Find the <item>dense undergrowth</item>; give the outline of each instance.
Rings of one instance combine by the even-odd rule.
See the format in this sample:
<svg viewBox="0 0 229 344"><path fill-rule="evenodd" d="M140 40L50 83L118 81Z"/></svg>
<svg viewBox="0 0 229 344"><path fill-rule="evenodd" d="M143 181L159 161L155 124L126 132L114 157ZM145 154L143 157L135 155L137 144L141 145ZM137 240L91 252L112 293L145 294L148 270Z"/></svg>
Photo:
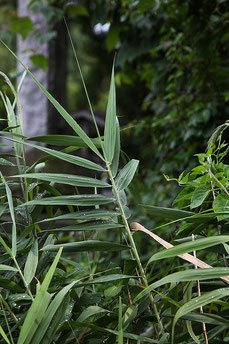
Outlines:
<svg viewBox="0 0 229 344"><path fill-rule="evenodd" d="M15 90L7 77L2 75L12 91L13 100L1 92L8 119L7 129L0 133L8 138L9 146L13 145L11 154L1 153L0 163L5 166L14 165L16 171L14 175L1 175L1 196L0 213L1 219L0 254L0 343L37 344L83 343L87 344L114 343L225 343L229 341L228 284L229 280L228 255L229 249L228 220L229 216L228 203L229 199L228 184L229 166L224 163L228 148L222 141L222 132L228 127L227 123L216 130L209 143L207 153L198 154L199 164L191 172L182 174L176 181L182 189L175 199L173 208L165 208L148 205L140 206L145 217L161 217L164 223L150 231L131 218L127 194L138 166L138 160L131 160L119 170L120 144L120 131L116 110L114 71L113 66L106 116L104 136L99 132L95 121L98 138L91 139L25 67L25 69L75 132L75 136L45 136L27 139L23 136L21 107L18 94L21 89ZM92 178L81 175L45 172L45 164L52 159L61 160L93 172L98 177ZM25 145L41 151L46 155L31 166L26 165ZM87 147L96 155L101 163L96 163L73 154L83 147ZM36 145L30 141L42 142L62 146L62 151ZM61 192L60 184L71 186L72 193L67 195ZM91 192L83 193L84 187ZM134 199L134 186L131 190ZM89 106L94 117L90 101ZM17 108L18 116L14 115Z"/></svg>

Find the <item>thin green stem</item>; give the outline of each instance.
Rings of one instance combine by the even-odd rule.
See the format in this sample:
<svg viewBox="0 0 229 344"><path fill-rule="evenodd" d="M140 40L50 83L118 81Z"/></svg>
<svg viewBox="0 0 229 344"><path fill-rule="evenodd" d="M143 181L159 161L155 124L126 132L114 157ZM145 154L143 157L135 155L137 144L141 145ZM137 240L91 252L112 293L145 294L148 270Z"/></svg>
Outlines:
<svg viewBox="0 0 229 344"><path fill-rule="evenodd" d="M113 190L120 210L121 212L121 216L131 245L131 249L134 257L136 260L142 280L146 288L147 286L148 288L148 283L147 278L140 259L130 228L126 218L122 204L119 195L119 193L116 187L115 183L109 164L107 164L108 173L111 181ZM160 329L163 335L164 334L164 330L162 322L156 305L152 294L150 294L150 300L160 328Z"/></svg>
<svg viewBox="0 0 229 344"><path fill-rule="evenodd" d="M34 300L34 298L30 290L29 286L26 281L18 263L15 256L12 257L12 258L15 264L22 279L28 293L32 300L33 302Z"/></svg>

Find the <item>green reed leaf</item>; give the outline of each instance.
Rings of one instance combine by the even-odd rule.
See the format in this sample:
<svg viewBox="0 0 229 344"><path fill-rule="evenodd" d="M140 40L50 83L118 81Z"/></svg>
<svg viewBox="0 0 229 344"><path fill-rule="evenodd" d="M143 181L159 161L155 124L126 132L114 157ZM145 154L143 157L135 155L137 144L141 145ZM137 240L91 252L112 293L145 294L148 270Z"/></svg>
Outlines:
<svg viewBox="0 0 229 344"><path fill-rule="evenodd" d="M114 69L114 63L113 63L111 79L109 94L106 112L106 116L104 134L104 147L107 161L111 163L113 159L115 147L116 135L116 97L115 90Z"/></svg>
<svg viewBox="0 0 229 344"><path fill-rule="evenodd" d="M127 163L119 173L116 178L115 181L115 183L119 191L123 190L124 189L129 185L132 180L134 176L139 163L139 161L133 159Z"/></svg>
<svg viewBox="0 0 229 344"><path fill-rule="evenodd" d="M110 185L105 182L98 180L94 178L87 177L68 174L48 173L31 173L27 174L22 174L15 176L11 176L13 177L34 178L51 182L56 183L65 184L73 186L90 187L95 187L100 188L107 187L111 187Z"/></svg>
<svg viewBox="0 0 229 344"><path fill-rule="evenodd" d="M49 231L64 231L62 232L69 231L94 231L112 229L119 229L123 227L123 225L110 221L99 220L97 221L89 221L85 222L58 228L53 228Z"/></svg>
<svg viewBox="0 0 229 344"><path fill-rule="evenodd" d="M59 245L61 244L53 245L49 245L45 246L40 250L43 251L49 251L54 252L58 251L58 250L61 246L65 252L75 252L92 251L90 252L99 251L116 251L127 250L130 248L126 245L124 245L116 243L103 241L95 240L88 240L86 241L75 242Z"/></svg>
<svg viewBox="0 0 229 344"><path fill-rule="evenodd" d="M111 170L113 177L115 177L117 173L119 165L120 149L120 130L118 118L116 116L116 136L115 145L114 154L111 166Z"/></svg>
<svg viewBox="0 0 229 344"><path fill-rule="evenodd" d="M28 286L32 280L33 279L36 272L37 267L38 263L38 242L37 238L34 238L32 246L29 253L25 264L24 273L24 277L27 284Z"/></svg>
<svg viewBox="0 0 229 344"><path fill-rule="evenodd" d="M42 136L37 136L28 138L28 140L32 141L41 142L48 144L59 146L70 146L83 147L87 147L86 143L84 141L81 137L77 136L69 135L46 135ZM101 148L101 144L99 139L95 138L90 140L95 144L95 145L97 148Z"/></svg>

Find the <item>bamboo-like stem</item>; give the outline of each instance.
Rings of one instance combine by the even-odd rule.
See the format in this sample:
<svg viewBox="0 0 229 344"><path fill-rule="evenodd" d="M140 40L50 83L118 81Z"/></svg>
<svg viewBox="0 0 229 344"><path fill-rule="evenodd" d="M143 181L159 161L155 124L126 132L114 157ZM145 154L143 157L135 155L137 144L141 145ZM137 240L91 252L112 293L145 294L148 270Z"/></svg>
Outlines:
<svg viewBox="0 0 229 344"><path fill-rule="evenodd" d="M136 260L142 280L146 288L147 286L148 288L148 283L147 278L140 259L135 243L134 239L133 239L131 231L125 215L123 207L120 199L118 190L117 189L109 164L107 164L108 173L109 175L112 186L120 211L121 211L121 215L127 235L131 245L131 249L134 257ZM164 330L162 322L156 305L152 294L150 294L150 301L157 319L159 327L162 333L163 334L164 334Z"/></svg>

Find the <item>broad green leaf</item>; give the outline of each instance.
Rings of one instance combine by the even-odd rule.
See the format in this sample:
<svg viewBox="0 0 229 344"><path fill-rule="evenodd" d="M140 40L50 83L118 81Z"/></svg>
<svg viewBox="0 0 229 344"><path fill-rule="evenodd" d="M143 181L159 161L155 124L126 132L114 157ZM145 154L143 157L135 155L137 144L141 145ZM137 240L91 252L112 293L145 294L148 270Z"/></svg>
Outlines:
<svg viewBox="0 0 229 344"><path fill-rule="evenodd" d="M17 248L16 243L17 245L16 227L16 223L14 209L12 194L10 189L1 172L0 173L1 177L5 186L7 197L9 208L10 209L10 213L12 221L12 255L15 256L16 256Z"/></svg>
<svg viewBox="0 0 229 344"><path fill-rule="evenodd" d="M4 331L2 327L0 325L0 334L3 338L7 344L11 344Z"/></svg>
<svg viewBox="0 0 229 344"><path fill-rule="evenodd" d="M224 297L228 297L229 293L229 289L227 288L222 288L220 289L214 290L210 292L208 292L201 296L199 296L189 301L179 308L179 309L176 313L174 319L173 326L175 326L176 322L183 316L193 311L194 310L204 306L208 304L218 300Z"/></svg>
<svg viewBox="0 0 229 344"><path fill-rule="evenodd" d="M44 136L37 136L28 138L29 141L43 142L44 143L59 146L70 146L83 147L87 147L87 146L81 137L77 136L69 135L48 135ZM91 139L91 140L95 145L97 148L101 148L101 144L99 139L95 138L97 139Z"/></svg>
<svg viewBox="0 0 229 344"><path fill-rule="evenodd" d="M161 259L166 258L177 256L182 254L185 253L202 249L210 247L227 242L229 241L229 236L227 235L223 235L219 236L214 236L193 241L186 242L181 244L161 251L153 255L148 262L149 265L152 261L153 261Z"/></svg>
<svg viewBox="0 0 229 344"><path fill-rule="evenodd" d="M229 218L229 198L226 194L222 192L217 196L213 202L213 208L214 212L221 212L226 214L224 215L218 216L218 220L220 221L225 219L228 218Z"/></svg>
<svg viewBox="0 0 229 344"><path fill-rule="evenodd" d="M94 178L79 176L68 174L47 173L30 173L26 174L22 174L15 176L11 176L13 177L30 178L34 178L51 182L56 183L65 184L74 186L89 187L111 187L110 185L105 182L98 180Z"/></svg>
<svg viewBox="0 0 229 344"><path fill-rule="evenodd" d="M90 317L94 315L108 312L111 312L107 310L98 306L90 306L86 308L77 319L76 321L83 322Z"/></svg>
<svg viewBox="0 0 229 344"><path fill-rule="evenodd" d="M48 272L45 277L44 281L43 281L35 298L33 301L31 306L28 311L20 332L19 338L17 344L29 343L36 330L40 323L51 299L51 295L47 291L52 278L56 268L62 251L62 247L60 247L56 256Z"/></svg>
<svg viewBox="0 0 229 344"><path fill-rule="evenodd" d="M117 173L119 165L120 149L120 130L118 118L116 116L116 138L115 145L114 154L111 166L111 170L113 177L115 177Z"/></svg>
<svg viewBox="0 0 229 344"><path fill-rule="evenodd" d="M195 213L193 212L176 209L171 208L167 208L163 207L146 205L142 205L149 213L155 216L171 219L181 220L181 219L189 217L195 215Z"/></svg>
<svg viewBox="0 0 229 344"><path fill-rule="evenodd" d="M112 217L116 217L119 215L118 213L114 211L110 211L105 209L96 209L92 210L85 210L69 213L50 218L45 219L39 222L55 221L60 220L83 220L102 219L106 219Z"/></svg>
<svg viewBox="0 0 229 344"><path fill-rule="evenodd" d="M23 142L23 144L35 148L44 152L54 157L68 162L86 168L99 171L105 172L106 170L101 166L84 158L83 158L69 154L59 151L58 151L48 148L32 144L27 142ZM13 141L17 142L18 141L14 139Z"/></svg>
<svg viewBox="0 0 229 344"><path fill-rule="evenodd" d="M41 199L36 199L25 203L20 205L19 207L25 206L42 205L66 205L85 206L93 206L97 205L106 204L114 201L114 199L99 194L97 195L90 194L88 195L83 194L85 195L69 195L63 196L49 197Z"/></svg>
<svg viewBox="0 0 229 344"><path fill-rule="evenodd" d="M44 315L42 320L33 338L33 344L40 344L47 331L54 316L58 310L62 302L66 295L74 286L78 281L73 281L72 283L66 286L58 293L50 304Z"/></svg>
<svg viewBox="0 0 229 344"><path fill-rule="evenodd" d="M0 264L0 271L11 271L18 272L18 269L17 269L13 267L8 265Z"/></svg>
<svg viewBox="0 0 229 344"><path fill-rule="evenodd" d="M31 248L26 261L24 271L24 277L27 284L29 285L32 280L33 279L36 272L37 267L38 263L38 241L35 237Z"/></svg>
<svg viewBox="0 0 229 344"><path fill-rule="evenodd" d="M133 159L127 163L119 173L116 178L115 181L116 187L117 187L119 191L124 189L129 185L133 178L139 163L139 161Z"/></svg>
<svg viewBox="0 0 229 344"><path fill-rule="evenodd" d="M107 107L106 112L106 116L104 134L104 146L106 158L110 163L112 162L114 154L116 137L116 97L115 90L114 69L114 63L113 63L111 79L110 88Z"/></svg>
<svg viewBox="0 0 229 344"><path fill-rule="evenodd" d="M119 298L119 309L118 326L118 344L123 344L123 326L122 309L122 299L120 295Z"/></svg>
<svg viewBox="0 0 229 344"><path fill-rule="evenodd" d="M49 230L52 231L86 231L90 230L89 231L112 229L118 229L123 227L123 225L114 222L101 220L99 221L95 221L85 222L58 228L53 228Z"/></svg>
<svg viewBox="0 0 229 344"><path fill-rule="evenodd" d="M18 57L3 41L1 41L3 44L10 52L20 63L29 74L41 90L53 105L60 114L72 128L83 140L90 149L103 160L102 156L94 144L84 131L82 129L73 118L57 101L43 86L37 79L29 70Z"/></svg>
<svg viewBox="0 0 229 344"><path fill-rule="evenodd" d="M168 283L174 283L187 281L206 280L212 279L219 278L223 276L229 276L229 268L226 268L221 267L217 268L209 268L203 269L201 268L197 269L193 269L182 271L177 272L164 277L158 281L155 282L147 287L136 296L133 302L135 303L135 302L139 300L146 295L151 292L151 291Z"/></svg>
<svg viewBox="0 0 229 344"><path fill-rule="evenodd" d="M191 200L190 208L192 209L201 206L204 201L210 192L210 189L205 186L198 186L194 191Z"/></svg>
<svg viewBox="0 0 229 344"><path fill-rule="evenodd" d="M86 241L74 242L60 245L47 245L40 250L45 251L58 251L58 250L61 246L65 252L71 252L92 251L115 251L128 250L129 248L128 246L110 242L94 240L90 240Z"/></svg>

